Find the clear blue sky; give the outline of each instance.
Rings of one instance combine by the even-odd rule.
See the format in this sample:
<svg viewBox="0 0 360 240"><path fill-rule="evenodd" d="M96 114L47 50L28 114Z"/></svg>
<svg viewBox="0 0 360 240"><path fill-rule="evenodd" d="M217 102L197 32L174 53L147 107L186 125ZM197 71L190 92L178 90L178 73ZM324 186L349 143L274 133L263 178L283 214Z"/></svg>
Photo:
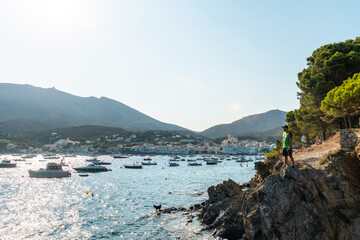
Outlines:
<svg viewBox="0 0 360 240"><path fill-rule="evenodd" d="M325 44L360 37L360 1L198 1L171 0L155 1L150 0L138 1L85 1L67 0L55 1L0 1L0 82L25 83L40 87L51 87L80 96L105 96L122 102L161 121L177 124L193 130L203 130L215 124L232 122L244 116L278 108L287 111L298 107L296 80L298 74L306 65L306 58L317 48Z"/></svg>

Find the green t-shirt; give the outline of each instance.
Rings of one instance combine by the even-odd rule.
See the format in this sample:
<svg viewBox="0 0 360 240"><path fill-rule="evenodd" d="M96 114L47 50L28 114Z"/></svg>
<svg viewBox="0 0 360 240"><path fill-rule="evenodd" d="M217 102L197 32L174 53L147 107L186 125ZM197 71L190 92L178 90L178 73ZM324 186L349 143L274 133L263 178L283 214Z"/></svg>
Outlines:
<svg viewBox="0 0 360 240"><path fill-rule="evenodd" d="M292 139L292 134L289 130L288 132L283 132L283 148L287 148L290 147L290 139Z"/></svg>

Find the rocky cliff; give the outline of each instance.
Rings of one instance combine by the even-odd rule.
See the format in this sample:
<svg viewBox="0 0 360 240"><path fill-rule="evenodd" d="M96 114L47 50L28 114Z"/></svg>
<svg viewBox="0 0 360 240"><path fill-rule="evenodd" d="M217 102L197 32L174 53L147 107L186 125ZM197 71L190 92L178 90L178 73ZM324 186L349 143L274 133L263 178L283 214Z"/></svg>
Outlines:
<svg viewBox="0 0 360 240"><path fill-rule="evenodd" d="M354 151L347 151L340 149L330 149L323 157L311 158L311 164L306 160L297 161L295 168L284 166L280 158L254 163L258 174L248 183L240 185L231 180L208 189L209 199L204 203L199 218L207 229L213 230L214 235L228 239L360 239L360 147L356 147ZM313 156L317 155L315 150Z"/></svg>

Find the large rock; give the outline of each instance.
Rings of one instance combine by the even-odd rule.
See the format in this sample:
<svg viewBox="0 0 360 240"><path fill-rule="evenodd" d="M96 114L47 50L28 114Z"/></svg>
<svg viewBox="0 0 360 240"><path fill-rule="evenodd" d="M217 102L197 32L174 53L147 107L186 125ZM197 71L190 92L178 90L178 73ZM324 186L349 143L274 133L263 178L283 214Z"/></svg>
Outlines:
<svg viewBox="0 0 360 240"><path fill-rule="evenodd" d="M228 197L232 197L241 193L242 191L240 186L232 180L230 178L228 181L224 181L223 183L216 186L217 187L212 186L208 189L209 203L213 203L219 201L220 201Z"/></svg>
<svg viewBox="0 0 360 240"><path fill-rule="evenodd" d="M351 129L341 129L340 132L340 141L341 149L345 151L354 151L356 146L360 145L360 129L358 128L353 128Z"/></svg>
<svg viewBox="0 0 360 240"><path fill-rule="evenodd" d="M261 175L265 178L252 184L249 190L242 191L240 186L229 180L215 187L209 187L209 198L199 216L200 220L210 229L214 229L214 235L229 239L355 239L360 239L360 165L356 155L342 152L332 157L331 162L328 166L327 171L313 168L308 165L297 164L295 169L290 167L280 168L278 164L271 163L273 168L271 174L267 174L266 167L262 166L264 171Z"/></svg>

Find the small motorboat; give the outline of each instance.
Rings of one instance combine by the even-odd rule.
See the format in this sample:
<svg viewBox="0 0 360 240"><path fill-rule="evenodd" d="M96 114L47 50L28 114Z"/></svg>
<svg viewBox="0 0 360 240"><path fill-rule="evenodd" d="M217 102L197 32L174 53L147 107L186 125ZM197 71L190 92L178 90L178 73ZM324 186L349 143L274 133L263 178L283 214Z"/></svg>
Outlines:
<svg viewBox="0 0 360 240"><path fill-rule="evenodd" d="M188 166L202 166L202 163L194 162L190 162L189 161Z"/></svg>
<svg viewBox="0 0 360 240"><path fill-rule="evenodd" d="M179 166L179 163L177 162L169 162L169 167L172 167Z"/></svg>
<svg viewBox="0 0 360 240"><path fill-rule="evenodd" d="M142 163L142 165L157 165L157 162L145 161L140 163Z"/></svg>
<svg viewBox="0 0 360 240"><path fill-rule="evenodd" d="M17 159L13 159L13 161L27 161L25 159L19 158Z"/></svg>
<svg viewBox="0 0 360 240"><path fill-rule="evenodd" d="M86 162L89 162L100 161L96 158L92 158L90 159L86 159Z"/></svg>
<svg viewBox="0 0 360 240"><path fill-rule="evenodd" d="M147 157L142 160L146 161L150 161L153 160L149 157Z"/></svg>
<svg viewBox="0 0 360 240"><path fill-rule="evenodd" d="M214 160L210 160L205 163L208 165L217 165L218 163L218 161L217 160L213 161Z"/></svg>
<svg viewBox="0 0 360 240"><path fill-rule="evenodd" d="M45 169L40 169L35 171L33 170L29 170L29 176L33 178L57 178L70 177L71 175L70 171L64 171L61 166L60 164L49 162L47 164Z"/></svg>
<svg viewBox="0 0 360 240"><path fill-rule="evenodd" d="M99 160L96 158L92 159L85 160L88 162L94 163L98 165L111 165L111 163L110 162L106 162Z"/></svg>
<svg viewBox="0 0 360 240"><path fill-rule="evenodd" d="M87 166L73 168L75 171L80 172L100 172L111 171L111 169L109 169L103 166L99 165L95 163L94 163L92 164L91 164Z"/></svg>
<svg viewBox="0 0 360 240"><path fill-rule="evenodd" d="M45 159L58 159L61 157L56 155L50 154L44 154L43 157Z"/></svg>
<svg viewBox="0 0 360 240"><path fill-rule="evenodd" d="M127 156L120 154L116 155L113 155L113 158L127 158Z"/></svg>
<svg viewBox="0 0 360 240"><path fill-rule="evenodd" d="M9 160L5 160L7 159L3 160L0 162L0 168L14 168L16 167L16 163L11 163L11 161Z"/></svg>
<svg viewBox="0 0 360 240"><path fill-rule="evenodd" d="M90 175L87 173L80 173L79 176L82 177L86 177Z"/></svg>
<svg viewBox="0 0 360 240"><path fill-rule="evenodd" d="M236 162L248 162L248 160L247 160L243 157L241 158L236 160Z"/></svg>
<svg viewBox="0 0 360 240"><path fill-rule="evenodd" d="M33 158L37 156L33 154L27 154L21 157L24 158Z"/></svg>
<svg viewBox="0 0 360 240"><path fill-rule="evenodd" d="M194 159L188 159L187 162L196 162L196 160Z"/></svg>
<svg viewBox="0 0 360 240"><path fill-rule="evenodd" d="M134 163L129 165L124 165L125 168L136 169L142 169L143 165L142 164Z"/></svg>

